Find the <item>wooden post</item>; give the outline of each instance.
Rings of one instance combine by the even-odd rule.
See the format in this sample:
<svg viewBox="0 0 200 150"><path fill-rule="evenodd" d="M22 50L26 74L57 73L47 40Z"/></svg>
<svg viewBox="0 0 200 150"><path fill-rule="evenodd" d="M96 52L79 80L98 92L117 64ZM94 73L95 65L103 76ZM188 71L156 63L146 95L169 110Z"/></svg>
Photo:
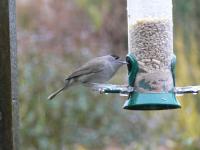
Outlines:
<svg viewBox="0 0 200 150"><path fill-rule="evenodd" d="M16 39L16 11L15 0L0 0L0 150L18 150L19 137L18 134L18 110L17 87L17 64L16 59L17 55L16 54L17 50Z"/></svg>

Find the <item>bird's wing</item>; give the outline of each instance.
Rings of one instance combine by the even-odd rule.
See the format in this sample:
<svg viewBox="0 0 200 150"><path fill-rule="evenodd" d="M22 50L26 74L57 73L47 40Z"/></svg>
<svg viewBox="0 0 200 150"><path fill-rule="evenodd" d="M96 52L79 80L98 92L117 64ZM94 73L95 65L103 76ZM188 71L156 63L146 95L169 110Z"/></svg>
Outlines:
<svg viewBox="0 0 200 150"><path fill-rule="evenodd" d="M74 78L84 75L86 75L99 72L103 70L104 68L104 64L102 62L96 61L97 62L93 61L91 61L87 63L73 72L72 74L68 76L65 80L71 80L69 79Z"/></svg>

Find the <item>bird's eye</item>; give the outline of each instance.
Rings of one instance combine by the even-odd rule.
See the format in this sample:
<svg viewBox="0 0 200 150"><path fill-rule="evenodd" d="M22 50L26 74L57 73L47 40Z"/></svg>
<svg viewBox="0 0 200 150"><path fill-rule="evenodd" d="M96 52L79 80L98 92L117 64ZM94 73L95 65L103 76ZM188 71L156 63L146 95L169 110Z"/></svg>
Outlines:
<svg viewBox="0 0 200 150"><path fill-rule="evenodd" d="M110 55L117 60L118 58L119 60L119 56L115 55Z"/></svg>

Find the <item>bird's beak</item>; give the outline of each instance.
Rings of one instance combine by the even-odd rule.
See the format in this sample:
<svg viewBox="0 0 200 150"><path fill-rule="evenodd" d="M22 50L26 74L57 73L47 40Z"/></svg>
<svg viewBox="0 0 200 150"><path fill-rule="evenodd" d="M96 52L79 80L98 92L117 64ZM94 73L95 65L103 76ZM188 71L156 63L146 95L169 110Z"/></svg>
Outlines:
<svg viewBox="0 0 200 150"><path fill-rule="evenodd" d="M124 64L129 64L125 61L118 60L119 63Z"/></svg>

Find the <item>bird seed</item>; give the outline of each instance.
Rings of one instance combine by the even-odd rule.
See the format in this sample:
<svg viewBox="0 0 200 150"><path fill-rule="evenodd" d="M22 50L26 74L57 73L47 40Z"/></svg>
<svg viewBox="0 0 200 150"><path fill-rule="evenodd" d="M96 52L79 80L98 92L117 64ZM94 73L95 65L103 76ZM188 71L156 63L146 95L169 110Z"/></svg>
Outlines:
<svg viewBox="0 0 200 150"><path fill-rule="evenodd" d="M139 64L143 64L144 65L138 67L144 70L148 70L148 72L153 72L157 70L161 70L164 71L165 69L169 69L171 63L171 59L173 52L173 46L172 42L173 38L172 28L172 24L169 20L165 19L144 19L137 22L133 25L131 26L129 32L130 36L129 47L130 45L130 50L135 56ZM145 67L146 68L141 68L141 67Z"/></svg>

